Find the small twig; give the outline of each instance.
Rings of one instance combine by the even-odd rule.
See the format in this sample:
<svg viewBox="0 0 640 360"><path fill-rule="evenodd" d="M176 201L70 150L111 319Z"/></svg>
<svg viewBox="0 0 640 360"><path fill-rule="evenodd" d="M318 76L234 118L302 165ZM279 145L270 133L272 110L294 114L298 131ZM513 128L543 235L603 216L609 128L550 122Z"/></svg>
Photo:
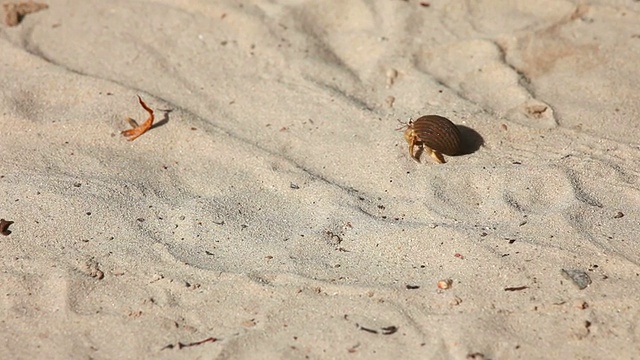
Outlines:
<svg viewBox="0 0 640 360"><path fill-rule="evenodd" d="M379 332L378 330L364 327L358 324L356 324L357 328L360 330L370 333L375 334L390 335L395 333L399 330L397 326L390 326L382 328L381 328Z"/></svg>
<svg viewBox="0 0 640 360"><path fill-rule="evenodd" d="M508 287L503 290L505 291L519 291L523 290L528 289L528 286L521 286L517 287Z"/></svg>
<svg viewBox="0 0 640 360"><path fill-rule="evenodd" d="M378 334L378 331L373 329L366 328L361 326L358 326L359 329L364 331L367 332L374 334Z"/></svg>
<svg viewBox="0 0 640 360"><path fill-rule="evenodd" d="M201 345L205 343L211 342L212 343L217 341L220 339L213 337L209 337L209 338L199 341L189 343L185 344L179 341L177 345L171 344L167 345L160 350L163 350L168 349L172 349L176 347L179 349L183 349L183 348Z"/></svg>

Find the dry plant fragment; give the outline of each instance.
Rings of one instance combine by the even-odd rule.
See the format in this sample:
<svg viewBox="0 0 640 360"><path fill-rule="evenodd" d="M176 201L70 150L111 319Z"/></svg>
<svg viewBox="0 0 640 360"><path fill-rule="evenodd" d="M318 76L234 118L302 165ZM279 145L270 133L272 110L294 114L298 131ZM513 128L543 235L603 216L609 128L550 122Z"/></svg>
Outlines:
<svg viewBox="0 0 640 360"><path fill-rule="evenodd" d="M136 121L130 117L126 119L133 128L133 129L122 131L121 134L128 138L129 142L134 140L143 134L151 128L153 124L154 117L152 109L148 107L144 101L138 95L139 102L142 107L149 113L149 117L142 125L138 125Z"/></svg>
<svg viewBox="0 0 640 360"><path fill-rule="evenodd" d="M21 21L25 15L44 9L48 8L48 5L43 3L36 3L32 1L16 3L7 3L3 4L4 9L6 14L5 19L6 25L10 26L17 26Z"/></svg>
<svg viewBox="0 0 640 360"><path fill-rule="evenodd" d="M201 345L205 343L213 343L219 340L221 339L219 339L214 337L210 337L208 338L203 340L187 343L178 342L178 344L177 345L171 344L167 345L163 348L160 350L171 349L172 349L176 347L179 349L187 348L188 347L197 346Z"/></svg>

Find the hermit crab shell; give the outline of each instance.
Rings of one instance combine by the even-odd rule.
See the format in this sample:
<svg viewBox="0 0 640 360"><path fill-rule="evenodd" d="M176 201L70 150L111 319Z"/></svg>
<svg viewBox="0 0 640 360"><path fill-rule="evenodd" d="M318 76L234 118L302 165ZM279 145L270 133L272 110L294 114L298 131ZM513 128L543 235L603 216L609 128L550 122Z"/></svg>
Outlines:
<svg viewBox="0 0 640 360"><path fill-rule="evenodd" d="M416 145L423 145L443 154L451 156L459 153L461 149L461 135L459 130L456 125L446 118L436 115L428 115L418 118L407 126L407 133L411 132L414 137L415 135Z"/></svg>

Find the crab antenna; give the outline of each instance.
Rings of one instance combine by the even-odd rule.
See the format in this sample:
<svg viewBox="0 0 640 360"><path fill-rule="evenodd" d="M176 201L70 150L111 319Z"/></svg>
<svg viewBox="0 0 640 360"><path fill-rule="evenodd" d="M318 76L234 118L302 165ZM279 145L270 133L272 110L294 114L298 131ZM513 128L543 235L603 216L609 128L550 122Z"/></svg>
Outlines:
<svg viewBox="0 0 640 360"><path fill-rule="evenodd" d="M411 118L409 118L408 122L404 123L399 119L396 120L401 124L402 124L401 126L395 129L395 131L398 131L403 130L412 125L412 121L413 122Z"/></svg>

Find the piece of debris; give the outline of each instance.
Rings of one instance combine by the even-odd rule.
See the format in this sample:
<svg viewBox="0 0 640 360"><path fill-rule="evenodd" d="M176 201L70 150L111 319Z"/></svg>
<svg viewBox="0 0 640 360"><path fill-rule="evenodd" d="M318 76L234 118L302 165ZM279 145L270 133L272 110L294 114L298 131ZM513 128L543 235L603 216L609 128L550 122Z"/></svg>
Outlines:
<svg viewBox="0 0 640 360"><path fill-rule="evenodd" d="M396 69L390 68L386 71L387 87L388 88L392 87L398 77L398 72Z"/></svg>
<svg viewBox="0 0 640 360"><path fill-rule="evenodd" d="M26 1L28 2L12 3L7 3L3 4L5 12L5 22L7 26L13 27L18 25L27 14L33 13L48 8L48 5L43 3L36 3L32 1Z"/></svg>
<svg viewBox="0 0 640 360"><path fill-rule="evenodd" d="M468 353L466 359L473 360L483 360L485 359L485 355L481 353L477 352L473 353Z"/></svg>
<svg viewBox="0 0 640 360"><path fill-rule="evenodd" d="M446 290L451 288L453 283L453 280L451 279L445 279L443 280L439 280L437 283L437 287L440 289Z"/></svg>
<svg viewBox="0 0 640 360"><path fill-rule="evenodd" d="M12 232L8 229L10 225L14 223L13 221L9 221L4 219L0 219L0 234L7 236L11 234Z"/></svg>
<svg viewBox="0 0 640 360"><path fill-rule="evenodd" d="M503 290L505 291L519 291L524 290L530 288L527 286L521 286L517 287L508 287Z"/></svg>
<svg viewBox="0 0 640 360"><path fill-rule="evenodd" d="M102 280L104 277L104 272L99 268L99 264L93 257L85 262L83 270L90 276L99 280Z"/></svg>
<svg viewBox="0 0 640 360"><path fill-rule="evenodd" d="M358 343L349 348L346 350L350 353L355 353L360 345L360 343Z"/></svg>
<svg viewBox="0 0 640 360"><path fill-rule="evenodd" d="M363 327L358 325L358 327L359 329L370 333L377 334L378 334L378 331L373 329Z"/></svg>
<svg viewBox="0 0 640 360"><path fill-rule="evenodd" d="M624 217L624 213L623 213L619 211L612 217L616 219Z"/></svg>
<svg viewBox="0 0 640 360"><path fill-rule="evenodd" d="M589 286L592 282L592 281L587 273L581 270L573 269L562 269L562 273L564 277L569 279L573 281L573 283L577 285L580 290L582 290Z"/></svg>
<svg viewBox="0 0 640 360"><path fill-rule="evenodd" d="M172 349L176 347L179 349L183 349L183 348L201 345L205 343L211 342L212 343L217 341L220 339L213 337L209 337L209 338L199 341L184 344L184 343L180 342L179 341L177 345L172 344L168 344L160 350L171 349Z"/></svg>
<svg viewBox="0 0 640 360"><path fill-rule="evenodd" d="M393 107L395 100L396 100L394 96L388 96L385 100L385 102L389 108Z"/></svg>
<svg viewBox="0 0 640 360"><path fill-rule="evenodd" d="M578 301L575 306L579 309L584 310L589 308L589 304L585 301Z"/></svg>
<svg viewBox="0 0 640 360"><path fill-rule="evenodd" d="M398 327L394 326L389 326L381 329L381 333L384 335L390 335L395 333L398 331Z"/></svg>
<svg viewBox="0 0 640 360"><path fill-rule="evenodd" d="M392 326L384 327L379 330L368 328L361 326L358 324L356 324L357 328L364 331L374 334L391 335L397 332L399 328L396 326Z"/></svg>
<svg viewBox="0 0 640 360"><path fill-rule="evenodd" d="M133 129L122 131L121 134L128 138L129 142L134 140L146 132L152 127L154 119L154 114L152 109L148 107L144 101L138 95L139 102L142 107L149 113L149 117L142 125L138 125L134 119L128 117L127 120Z"/></svg>

